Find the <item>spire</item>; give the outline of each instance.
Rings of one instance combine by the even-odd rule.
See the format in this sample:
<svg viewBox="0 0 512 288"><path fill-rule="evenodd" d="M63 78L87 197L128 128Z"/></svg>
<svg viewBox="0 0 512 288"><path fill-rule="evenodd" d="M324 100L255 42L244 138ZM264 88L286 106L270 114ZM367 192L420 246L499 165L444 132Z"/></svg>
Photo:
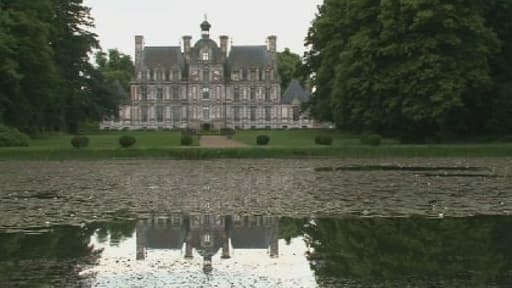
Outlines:
<svg viewBox="0 0 512 288"><path fill-rule="evenodd" d="M207 19L207 15L205 13L205 19L200 25L203 37L209 37L209 32L211 28L211 24L209 23Z"/></svg>

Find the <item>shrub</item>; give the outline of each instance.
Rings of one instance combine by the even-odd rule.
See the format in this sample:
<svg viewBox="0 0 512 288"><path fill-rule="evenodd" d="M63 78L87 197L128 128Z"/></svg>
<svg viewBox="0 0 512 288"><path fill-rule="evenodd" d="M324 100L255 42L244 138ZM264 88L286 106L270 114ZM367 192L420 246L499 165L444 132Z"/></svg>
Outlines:
<svg viewBox="0 0 512 288"><path fill-rule="evenodd" d="M332 145L333 141L333 137L328 135L319 135L315 137L315 144L320 145Z"/></svg>
<svg viewBox="0 0 512 288"><path fill-rule="evenodd" d="M0 147L24 147L29 146L29 137L15 128L11 128L0 124Z"/></svg>
<svg viewBox="0 0 512 288"><path fill-rule="evenodd" d="M79 149L88 147L89 143L89 138L85 136L74 136L71 140L71 145L75 148Z"/></svg>
<svg viewBox="0 0 512 288"><path fill-rule="evenodd" d="M119 143L123 148L127 148L133 146L136 142L136 138L132 136L130 136L124 135L119 138Z"/></svg>
<svg viewBox="0 0 512 288"><path fill-rule="evenodd" d="M221 128L220 130L220 134L224 136L232 136L236 134L236 130L231 128Z"/></svg>
<svg viewBox="0 0 512 288"><path fill-rule="evenodd" d="M267 145L270 141L270 137L267 135L259 135L258 137L257 135L256 141L257 145Z"/></svg>
<svg viewBox="0 0 512 288"><path fill-rule="evenodd" d="M181 139L181 145L184 146L191 146L193 143L193 137L190 135L186 134L182 134Z"/></svg>
<svg viewBox="0 0 512 288"><path fill-rule="evenodd" d="M360 141L361 143L365 145L378 146L381 144L381 136L377 134L369 134L361 136Z"/></svg>
<svg viewBox="0 0 512 288"><path fill-rule="evenodd" d="M198 131L194 129L190 128L185 128L187 129L182 129L181 131L182 135L185 135L194 136L198 135Z"/></svg>

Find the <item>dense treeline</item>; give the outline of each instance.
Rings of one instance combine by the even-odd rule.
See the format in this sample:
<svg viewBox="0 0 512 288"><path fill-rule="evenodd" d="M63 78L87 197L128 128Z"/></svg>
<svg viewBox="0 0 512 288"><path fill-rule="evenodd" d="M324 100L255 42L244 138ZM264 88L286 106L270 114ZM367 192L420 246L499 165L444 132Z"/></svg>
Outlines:
<svg viewBox="0 0 512 288"><path fill-rule="evenodd" d="M306 55L307 69L316 88L311 110L316 117L328 121L334 121L338 127L358 131L369 131L415 139L438 135L446 136L512 132L512 17L512 0L471 1L439 0L325 0L313 23L306 40L311 49Z"/></svg>
<svg viewBox="0 0 512 288"><path fill-rule="evenodd" d="M0 1L0 122L27 132L34 133L45 131L61 131L76 132L82 122L99 120L103 117L114 112L117 106L114 88L102 71L91 64L89 57L92 51L99 48L97 36L90 31L94 24L90 14L90 8L84 6L82 0L49 0L27 1Z"/></svg>

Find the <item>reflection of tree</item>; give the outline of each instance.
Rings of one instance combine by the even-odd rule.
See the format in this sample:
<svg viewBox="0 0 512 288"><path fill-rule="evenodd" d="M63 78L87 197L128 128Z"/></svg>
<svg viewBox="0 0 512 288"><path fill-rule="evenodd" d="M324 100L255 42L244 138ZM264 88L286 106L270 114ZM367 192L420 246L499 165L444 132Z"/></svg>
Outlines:
<svg viewBox="0 0 512 288"><path fill-rule="evenodd" d="M496 282L503 283L510 280L510 274L512 270L512 249L506 245L512 240L512 224L509 219L485 217L480 218L431 220L425 219L369 219L317 220L317 224L306 228L308 246L313 247L310 257L310 262L319 280L330 278L350 279L364 283L377 283L408 281L412 280L433 283L448 283L452 286L465 285L472 287Z"/></svg>
<svg viewBox="0 0 512 288"><path fill-rule="evenodd" d="M285 218L280 218L279 223L279 238L285 240L287 244L290 244L292 238L295 238L303 234L303 227L305 223L305 220L301 219Z"/></svg>
<svg viewBox="0 0 512 288"><path fill-rule="evenodd" d="M123 241L132 237L135 230L135 221L114 221L112 222L104 223L91 226L96 228L96 238L99 243L105 243L108 241L108 237L110 234L110 246L117 246Z"/></svg>
<svg viewBox="0 0 512 288"><path fill-rule="evenodd" d="M76 227L56 227L52 232L41 234L0 234L0 287L10 287L14 286L31 287L58 287L68 285L70 283L79 281L78 271L80 266L91 264L95 262L99 252L94 249L89 243L90 237L94 231L91 229L83 229Z"/></svg>

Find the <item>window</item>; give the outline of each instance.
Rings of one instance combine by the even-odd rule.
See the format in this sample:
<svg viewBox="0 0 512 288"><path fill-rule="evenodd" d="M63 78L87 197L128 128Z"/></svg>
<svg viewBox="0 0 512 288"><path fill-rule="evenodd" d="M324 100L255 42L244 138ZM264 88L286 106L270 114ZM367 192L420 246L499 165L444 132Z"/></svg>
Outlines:
<svg viewBox="0 0 512 288"><path fill-rule="evenodd" d="M247 80L248 75L247 70L243 70L242 73L242 80L245 80L243 81Z"/></svg>
<svg viewBox="0 0 512 288"><path fill-rule="evenodd" d="M239 73L238 71L234 71L233 73L232 71L232 79L233 81L237 81L241 78L239 78Z"/></svg>
<svg viewBox="0 0 512 288"><path fill-rule="evenodd" d="M235 87L234 90L234 100L236 101L240 101L240 89L239 87Z"/></svg>
<svg viewBox="0 0 512 288"><path fill-rule="evenodd" d="M172 96L174 100L178 100L179 98L179 87L174 86L172 89Z"/></svg>
<svg viewBox="0 0 512 288"><path fill-rule="evenodd" d="M173 107L172 108L172 113L173 121L177 122L180 121L181 115L180 111L180 107L175 106Z"/></svg>
<svg viewBox="0 0 512 288"><path fill-rule="evenodd" d="M251 74L250 78L252 78L249 80L256 81L257 79L256 77L257 73L256 75L256 70L251 70Z"/></svg>
<svg viewBox="0 0 512 288"><path fill-rule="evenodd" d="M234 121L238 122L239 121L241 120L241 108L239 106L235 106L234 109Z"/></svg>
<svg viewBox="0 0 512 288"><path fill-rule="evenodd" d="M250 106L250 121L256 121L256 107L252 106L251 108Z"/></svg>
<svg viewBox="0 0 512 288"><path fill-rule="evenodd" d="M203 99L209 99L210 97L210 93L209 89L210 88L204 87L202 91L203 97Z"/></svg>
<svg viewBox="0 0 512 288"><path fill-rule="evenodd" d="M271 96L271 90L270 88L266 88L265 91L265 101L270 101L271 99L270 100Z"/></svg>
<svg viewBox="0 0 512 288"><path fill-rule="evenodd" d="M271 108L270 106L266 106L265 109L265 121L271 121Z"/></svg>
<svg viewBox="0 0 512 288"><path fill-rule="evenodd" d="M294 106L292 111L293 115L293 121L299 121L300 117L300 112L299 107L295 106L295 108Z"/></svg>
<svg viewBox="0 0 512 288"><path fill-rule="evenodd" d="M210 119L210 111L209 107L203 107L203 121L209 121Z"/></svg>
<svg viewBox="0 0 512 288"><path fill-rule="evenodd" d="M203 70L203 81L209 81L210 79L209 74L209 70Z"/></svg>
<svg viewBox="0 0 512 288"><path fill-rule="evenodd" d="M256 89L255 87L251 87L250 90L250 100L255 100L256 96Z"/></svg>
<svg viewBox="0 0 512 288"><path fill-rule="evenodd" d="M204 61L208 61L209 59L209 53L207 52L203 52L202 55L202 60Z"/></svg>
<svg viewBox="0 0 512 288"><path fill-rule="evenodd" d="M157 100L161 101L162 99L163 101L163 88L157 88Z"/></svg>
<svg viewBox="0 0 512 288"><path fill-rule="evenodd" d="M157 122L163 122L164 120L164 107L162 106L157 106L156 109Z"/></svg>
<svg viewBox="0 0 512 288"><path fill-rule="evenodd" d="M148 120L148 108L146 106L142 106L144 107L141 107L141 121L143 122L147 122Z"/></svg>
<svg viewBox="0 0 512 288"><path fill-rule="evenodd" d="M173 72L173 80L175 81L179 81L180 79L180 71L177 70Z"/></svg>
<svg viewBox="0 0 512 288"><path fill-rule="evenodd" d="M156 79L157 81L161 81L162 79L162 72L161 71L157 71L156 74Z"/></svg>
<svg viewBox="0 0 512 288"><path fill-rule="evenodd" d="M147 87L141 87L140 90L141 100L147 100Z"/></svg>

